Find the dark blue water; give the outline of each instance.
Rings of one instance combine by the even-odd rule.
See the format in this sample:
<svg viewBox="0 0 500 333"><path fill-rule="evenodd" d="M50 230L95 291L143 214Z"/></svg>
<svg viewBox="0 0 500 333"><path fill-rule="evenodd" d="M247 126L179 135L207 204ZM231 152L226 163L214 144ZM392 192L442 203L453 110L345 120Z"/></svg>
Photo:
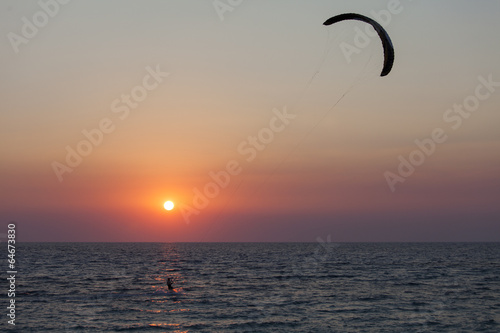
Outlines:
<svg viewBox="0 0 500 333"><path fill-rule="evenodd" d="M175 244L145 243L29 243L17 245L18 269L16 303L16 331L23 332L51 330L57 332L263 332L500 332L500 243L339 243L320 242L316 243L179 243ZM167 292L165 282L168 276L176 278L176 292ZM4 314L0 329L9 328ZM7 305L6 295L2 295L2 302Z"/></svg>

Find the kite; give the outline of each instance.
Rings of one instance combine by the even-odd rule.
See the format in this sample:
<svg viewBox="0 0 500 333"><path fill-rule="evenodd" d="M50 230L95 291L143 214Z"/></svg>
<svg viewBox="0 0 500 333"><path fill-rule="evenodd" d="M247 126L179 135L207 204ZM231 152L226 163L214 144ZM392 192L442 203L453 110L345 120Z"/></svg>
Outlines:
<svg viewBox="0 0 500 333"><path fill-rule="evenodd" d="M363 15L354 13L345 13L330 18L322 24L326 26L342 21L347 20L359 20L372 25L375 30L378 34L382 42L384 53L384 65L380 76L386 76L391 71L394 61L394 50L391 39L386 31L379 23L372 19Z"/></svg>

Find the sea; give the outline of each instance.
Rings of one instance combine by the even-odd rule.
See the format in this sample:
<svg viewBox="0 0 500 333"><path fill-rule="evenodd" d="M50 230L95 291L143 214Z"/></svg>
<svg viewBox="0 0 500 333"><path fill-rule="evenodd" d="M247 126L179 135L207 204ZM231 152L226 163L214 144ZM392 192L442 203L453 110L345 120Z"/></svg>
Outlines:
<svg viewBox="0 0 500 333"><path fill-rule="evenodd" d="M8 296L5 288L1 297L3 312L0 328L2 332L230 332L500 332L500 243L335 243L325 239L309 243L19 243L16 249L15 325L8 324ZM174 279L174 291L167 290L166 281L168 277Z"/></svg>

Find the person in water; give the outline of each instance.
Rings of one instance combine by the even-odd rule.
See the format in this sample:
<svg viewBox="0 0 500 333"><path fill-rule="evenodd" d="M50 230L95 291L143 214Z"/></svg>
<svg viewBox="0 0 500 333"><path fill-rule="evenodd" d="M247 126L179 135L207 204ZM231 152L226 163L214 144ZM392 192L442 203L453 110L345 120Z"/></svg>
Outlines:
<svg viewBox="0 0 500 333"><path fill-rule="evenodd" d="M173 278L172 280L169 276L169 278L167 278L167 286L168 290L172 290L174 289L173 286Z"/></svg>

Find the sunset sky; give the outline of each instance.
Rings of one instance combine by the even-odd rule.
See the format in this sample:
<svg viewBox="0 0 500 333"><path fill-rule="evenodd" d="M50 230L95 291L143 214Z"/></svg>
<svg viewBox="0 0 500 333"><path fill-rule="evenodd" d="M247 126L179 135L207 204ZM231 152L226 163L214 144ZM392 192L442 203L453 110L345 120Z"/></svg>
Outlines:
<svg viewBox="0 0 500 333"><path fill-rule="evenodd" d="M182 1L67 1L57 0L23 1L7 0L0 3L0 86L1 110L0 219L3 230L10 221L17 221L17 236L20 241L311 241L331 235L331 241L500 241L500 1L286 1ZM366 23L352 21L322 26L327 18L350 11L372 17L385 27L395 47L395 63L390 75L379 77L383 62L383 52L379 37L371 37ZM162 208L167 199L176 203L172 212Z"/></svg>

